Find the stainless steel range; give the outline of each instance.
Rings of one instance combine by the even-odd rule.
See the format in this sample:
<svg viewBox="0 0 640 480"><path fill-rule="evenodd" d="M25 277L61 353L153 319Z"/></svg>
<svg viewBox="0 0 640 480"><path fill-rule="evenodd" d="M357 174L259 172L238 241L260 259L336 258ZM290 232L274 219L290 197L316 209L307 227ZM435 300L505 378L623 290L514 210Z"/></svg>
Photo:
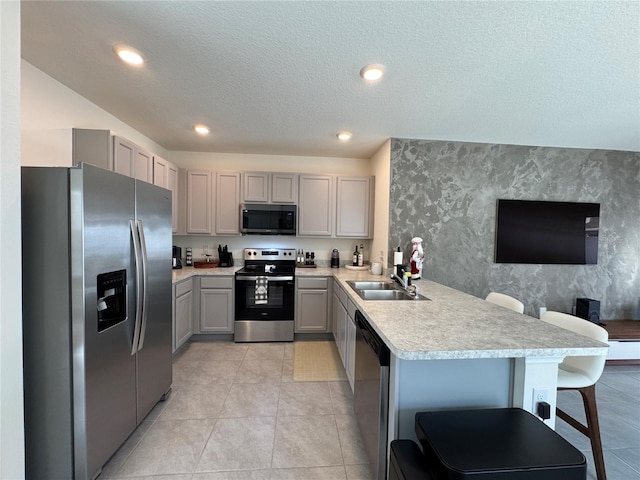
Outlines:
<svg viewBox="0 0 640 480"><path fill-rule="evenodd" d="M234 340L240 342L294 341L294 310L296 249L255 248L244 249L244 267L235 273L235 317Z"/></svg>

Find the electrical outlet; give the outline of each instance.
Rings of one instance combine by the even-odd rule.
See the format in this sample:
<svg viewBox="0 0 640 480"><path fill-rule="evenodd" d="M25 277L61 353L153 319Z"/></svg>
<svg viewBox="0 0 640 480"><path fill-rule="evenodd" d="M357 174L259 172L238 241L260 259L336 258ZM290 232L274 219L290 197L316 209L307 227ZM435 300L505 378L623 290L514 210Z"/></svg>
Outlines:
<svg viewBox="0 0 640 480"><path fill-rule="evenodd" d="M545 312L546 314L547 308L545 307L540 307L539 310L539 318L543 318L541 317L543 316Z"/></svg>
<svg viewBox="0 0 640 480"><path fill-rule="evenodd" d="M533 389L533 403L534 411L536 407L537 409L537 404L540 402L548 402L548 398L549 390L547 387L539 387Z"/></svg>

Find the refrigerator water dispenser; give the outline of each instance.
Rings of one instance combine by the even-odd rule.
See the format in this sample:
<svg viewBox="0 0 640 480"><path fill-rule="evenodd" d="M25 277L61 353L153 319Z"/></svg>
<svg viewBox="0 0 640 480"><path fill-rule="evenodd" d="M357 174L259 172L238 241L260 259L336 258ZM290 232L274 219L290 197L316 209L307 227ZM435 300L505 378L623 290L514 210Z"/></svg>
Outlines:
<svg viewBox="0 0 640 480"><path fill-rule="evenodd" d="M105 330L127 319L126 292L126 269L104 273L97 275L97 294L98 332Z"/></svg>

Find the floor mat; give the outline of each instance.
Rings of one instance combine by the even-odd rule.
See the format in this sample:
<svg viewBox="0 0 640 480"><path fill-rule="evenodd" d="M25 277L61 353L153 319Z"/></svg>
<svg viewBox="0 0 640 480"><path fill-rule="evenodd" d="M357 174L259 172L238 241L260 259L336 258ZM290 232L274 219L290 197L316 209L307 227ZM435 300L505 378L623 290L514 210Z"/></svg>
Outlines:
<svg viewBox="0 0 640 480"><path fill-rule="evenodd" d="M294 362L293 381L339 381L347 379L335 342L329 341L305 341L294 343Z"/></svg>

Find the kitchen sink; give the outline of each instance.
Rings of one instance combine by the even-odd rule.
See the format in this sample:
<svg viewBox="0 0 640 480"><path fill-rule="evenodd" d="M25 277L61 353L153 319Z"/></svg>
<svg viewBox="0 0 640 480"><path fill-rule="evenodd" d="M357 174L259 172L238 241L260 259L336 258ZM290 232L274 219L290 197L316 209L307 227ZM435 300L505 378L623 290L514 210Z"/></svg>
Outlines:
<svg viewBox="0 0 640 480"><path fill-rule="evenodd" d="M377 281L346 281L354 290L393 290L395 289L394 285L389 282Z"/></svg>
<svg viewBox="0 0 640 480"><path fill-rule="evenodd" d="M405 291L397 287L392 283L384 282L350 281L346 281L356 293L364 300L397 300L401 301L406 300L428 300L428 298L421 295L411 295Z"/></svg>
<svg viewBox="0 0 640 480"><path fill-rule="evenodd" d="M402 291L398 290L358 290L357 292L363 299L368 300L412 300L415 298Z"/></svg>

